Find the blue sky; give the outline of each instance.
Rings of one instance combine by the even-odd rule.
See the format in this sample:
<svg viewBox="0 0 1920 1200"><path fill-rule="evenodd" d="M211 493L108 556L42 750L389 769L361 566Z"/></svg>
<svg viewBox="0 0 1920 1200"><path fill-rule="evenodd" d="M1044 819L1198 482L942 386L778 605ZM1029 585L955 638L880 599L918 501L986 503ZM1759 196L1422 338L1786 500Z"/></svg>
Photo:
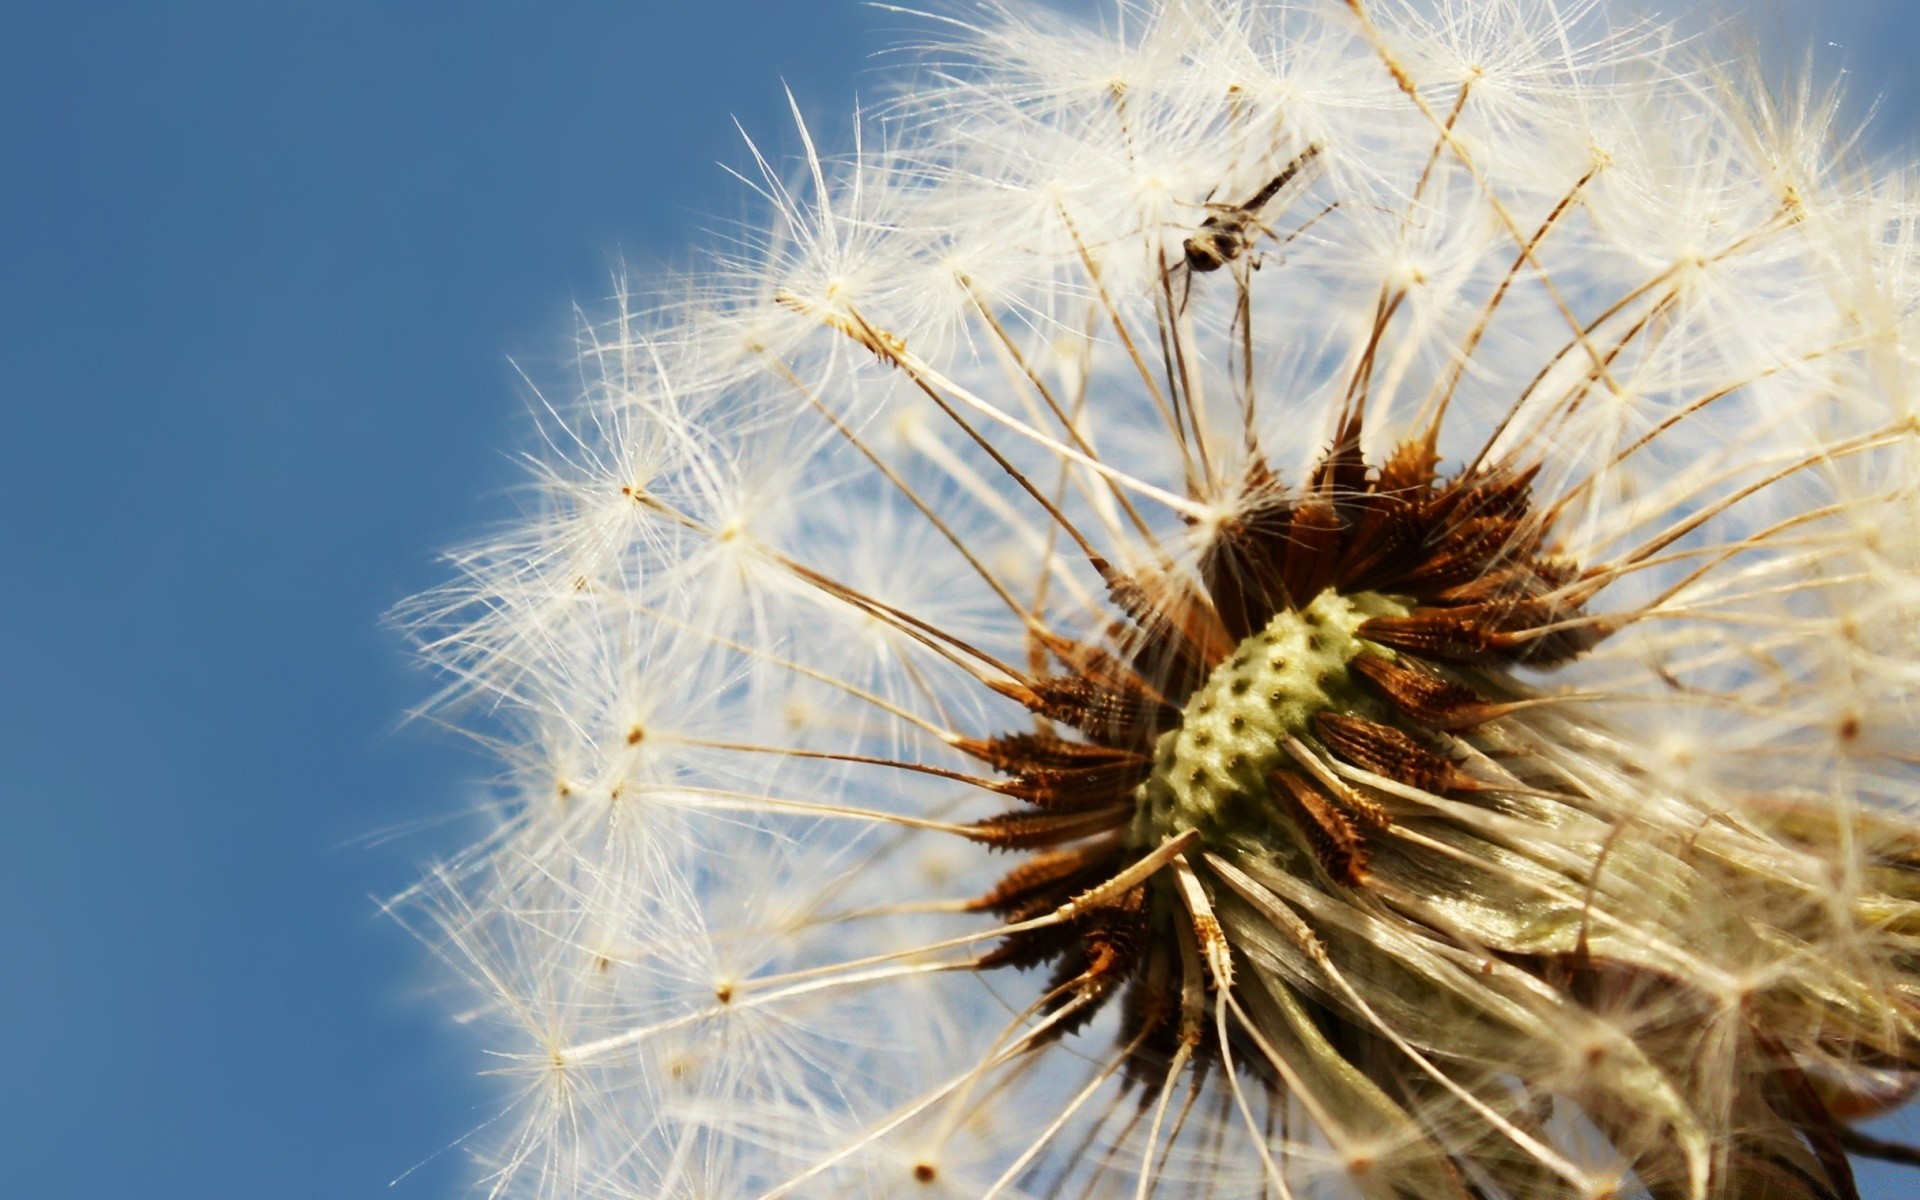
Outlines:
<svg viewBox="0 0 1920 1200"><path fill-rule="evenodd" d="M718 162L743 160L733 115L774 150L792 147L783 79L830 143L908 21L843 0L563 0L0 3L0 564L0 628L7 630L0 702L0 1153L9 1194L25 1197L337 1198L455 1196L466 1167L453 1142L491 1114L470 1053L448 1029L423 955L374 905L458 835L436 820L461 811L489 766L452 740L395 722L427 690L380 614L441 577L433 555L509 511L524 398L509 358L556 378L576 303L598 303L616 255L641 268L688 263L687 247L743 204ZM1878 144L1920 147L1920 88L1903 73L1920 21L1907 0L1827 2L1815 17L1776 16L1762 34L1852 69L1856 94L1884 94ZM1877 1196L1904 1196L1920 1175L1875 1174Z"/></svg>

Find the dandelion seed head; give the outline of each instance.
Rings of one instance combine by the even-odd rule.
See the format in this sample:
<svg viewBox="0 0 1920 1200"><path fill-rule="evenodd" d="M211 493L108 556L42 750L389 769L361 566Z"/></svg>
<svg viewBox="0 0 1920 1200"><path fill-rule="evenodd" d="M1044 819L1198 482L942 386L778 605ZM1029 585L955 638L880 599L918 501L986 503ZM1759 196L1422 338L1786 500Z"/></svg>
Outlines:
<svg viewBox="0 0 1920 1200"><path fill-rule="evenodd" d="M456 581L407 609L450 711L473 721L505 760L497 825L398 903L472 991L514 1107L474 1139L495 1196L1816 1197L1846 1194L1850 1123L1905 1100L1919 1064L1920 845L1912 820L1920 614L1915 213L1904 178L1861 166L1825 93L1774 98L1703 45L1587 1L1125 3L1098 29L996 3L938 19L911 84L862 117L840 158L803 122L795 164L747 152L763 213L684 280L583 318L577 395L539 394L528 515L451 559Z"/></svg>

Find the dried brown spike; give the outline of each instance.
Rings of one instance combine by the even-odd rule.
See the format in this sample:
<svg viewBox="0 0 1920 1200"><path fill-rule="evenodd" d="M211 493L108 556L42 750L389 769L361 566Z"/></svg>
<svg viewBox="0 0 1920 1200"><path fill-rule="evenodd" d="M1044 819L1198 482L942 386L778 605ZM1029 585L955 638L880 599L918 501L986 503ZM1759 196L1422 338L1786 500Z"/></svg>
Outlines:
<svg viewBox="0 0 1920 1200"><path fill-rule="evenodd" d="M1010 902L995 911L1008 925L1016 925L1049 915L1071 901L1077 893L1070 884L1061 884L1037 888L1016 902ZM1094 875L1085 882L1098 884L1099 877Z"/></svg>
<svg viewBox="0 0 1920 1200"><path fill-rule="evenodd" d="M1610 630L1600 621L1582 621L1577 603L1560 603L1547 598L1511 596L1478 603L1425 611L1450 614L1476 627L1488 653L1495 657L1537 665L1550 665L1570 660L1588 651ZM1436 650L1429 656L1452 661L1470 661ZM1575 623L1549 629L1572 619Z"/></svg>
<svg viewBox="0 0 1920 1200"><path fill-rule="evenodd" d="M1528 547L1517 544L1517 538L1509 536L1490 544L1462 543L1456 547L1445 545L1427 550L1425 561L1405 576L1393 582L1388 590L1413 596L1423 601L1499 570L1502 563L1523 554Z"/></svg>
<svg viewBox="0 0 1920 1200"><path fill-rule="evenodd" d="M1345 592L1385 590L1389 582L1416 570L1426 554L1427 524L1415 501L1376 495L1369 498L1360 515L1341 558L1336 586Z"/></svg>
<svg viewBox="0 0 1920 1200"><path fill-rule="evenodd" d="M1076 924L1081 932L1080 944L1061 958L1052 975L1049 991L1058 992L1046 1007L1049 1012L1057 1011L1077 997L1091 1001L1047 1031L1044 1041L1064 1036L1080 1029L1095 1016L1105 998L1134 974L1148 939L1147 886L1140 883L1110 904L1094 910Z"/></svg>
<svg viewBox="0 0 1920 1200"><path fill-rule="evenodd" d="M1280 578L1286 537L1293 515L1290 504L1270 493L1247 500L1246 507L1221 523L1198 564L1201 578L1223 623L1236 643L1264 627L1278 610L1291 603Z"/></svg>
<svg viewBox="0 0 1920 1200"><path fill-rule="evenodd" d="M1499 706L1489 703L1469 688L1425 673L1397 665L1377 655L1361 653L1348 666L1402 715L1415 722L1440 730L1461 730L1483 724L1499 714Z"/></svg>
<svg viewBox="0 0 1920 1200"><path fill-rule="evenodd" d="M1015 798L1051 812L1081 811L1112 803L1131 796L1150 771L1145 763L1126 763L1115 765L1068 770L1042 768L1023 771L1014 779L992 785L993 792Z"/></svg>
<svg viewBox="0 0 1920 1200"><path fill-rule="evenodd" d="M1065 666L1069 672L1098 686L1163 703L1167 700L1132 664L1096 643L1065 638L1045 631L1033 631L1030 636ZM1135 627L1125 622L1114 622L1108 633L1117 642L1138 635Z"/></svg>
<svg viewBox="0 0 1920 1200"><path fill-rule="evenodd" d="M1365 882L1369 852L1355 823L1306 777L1289 770L1278 769L1269 773L1269 782L1275 796L1301 831L1323 869L1337 882L1356 887Z"/></svg>
<svg viewBox="0 0 1920 1200"><path fill-rule="evenodd" d="M1005 915L1014 908L1024 906L1034 895L1044 891L1049 897L1057 891L1065 893L1055 907L1111 875L1114 869L1105 861L1119 853L1115 846L1105 845L1076 847L1036 856L1009 871L992 889L968 904L969 911L990 911Z"/></svg>
<svg viewBox="0 0 1920 1200"><path fill-rule="evenodd" d="M1074 767L1057 767L1035 766L1023 768L1016 775L1020 783L1064 789L1102 789L1113 786L1134 786L1146 778L1151 762L1141 755L1131 755L1123 761Z"/></svg>
<svg viewBox="0 0 1920 1200"><path fill-rule="evenodd" d="M1119 691L1078 676L1049 676L1033 680L1018 690L999 688L1039 715L1077 729L1093 741L1111 747L1146 749L1158 733L1179 723L1179 711L1144 694Z"/></svg>
<svg viewBox="0 0 1920 1200"><path fill-rule="evenodd" d="M1496 635L1509 635L1529 632L1564 618L1568 612L1548 599L1509 596L1492 599L1478 604L1456 606L1440 610L1452 612L1474 621ZM1508 644L1496 636L1495 644L1504 647Z"/></svg>
<svg viewBox="0 0 1920 1200"><path fill-rule="evenodd" d="M1479 619L1483 614L1474 609L1428 609L1422 608L1405 617L1378 617L1369 619L1359 627L1358 635L1380 645L1420 657L1449 663L1482 664L1509 656L1494 641L1495 630L1489 628Z"/></svg>
<svg viewBox="0 0 1920 1200"><path fill-rule="evenodd" d="M1526 557L1518 557L1487 567L1472 578L1454 586L1431 593L1430 602L1449 605L1478 604L1510 599L1544 600L1579 578L1581 571L1577 565L1566 559L1536 552ZM1576 604L1570 596L1563 603Z"/></svg>
<svg viewBox="0 0 1920 1200"><path fill-rule="evenodd" d="M1118 1043L1138 1047L1125 1066L1124 1087L1142 1087L1144 1102L1157 1097L1165 1081L1165 1067L1177 1050L1180 1034L1180 982L1166 938L1155 938L1146 944L1146 962L1124 994Z"/></svg>
<svg viewBox="0 0 1920 1200"><path fill-rule="evenodd" d="M1052 811L1078 811L1115 801L1130 793L1147 774L1151 762L1146 756L1127 750L1075 742L1045 734L1015 734L987 740L957 738L956 747L1015 778L990 789Z"/></svg>
<svg viewBox="0 0 1920 1200"><path fill-rule="evenodd" d="M1432 441L1424 435L1417 435L1401 441L1389 455L1382 466L1373 488L1376 494L1388 496L1404 496L1409 499L1419 498L1432 489L1439 455Z"/></svg>
<svg viewBox="0 0 1920 1200"><path fill-rule="evenodd" d="M1004 773L1015 774L1041 769L1073 769L1085 767L1131 765L1145 766L1150 764L1150 758L1133 751L1074 741L1046 734L1018 733L984 739L959 738L953 743L962 751Z"/></svg>
<svg viewBox="0 0 1920 1200"><path fill-rule="evenodd" d="M1131 815L1131 805L1086 812L1071 812L1056 814L1015 811L986 818L969 826L968 838L996 849L1009 850L1056 846L1107 831L1125 827Z"/></svg>
<svg viewBox="0 0 1920 1200"><path fill-rule="evenodd" d="M1539 531L1504 516L1471 518L1440 528L1429 526L1422 559L1390 583L1393 588L1425 597L1477 579L1504 561L1518 561L1531 553L1539 541Z"/></svg>
<svg viewBox="0 0 1920 1200"><path fill-rule="evenodd" d="M1105 990L1126 977L1139 962L1141 951L1147 939L1148 888L1144 882L1128 890L1111 904L1094 909L1084 920L1085 935L1083 941L1089 961L1089 986Z"/></svg>
<svg viewBox="0 0 1920 1200"><path fill-rule="evenodd" d="M1567 626L1544 633L1537 632L1546 626L1577 615L1575 610L1571 612L1555 612L1522 630L1495 635L1493 642L1514 660L1538 667L1558 665L1583 655L1612 631L1612 626L1601 620Z"/></svg>
<svg viewBox="0 0 1920 1200"><path fill-rule="evenodd" d="M1287 536L1281 578L1283 590L1295 606L1305 605L1333 583L1344 555L1346 524L1331 503L1317 502L1295 507Z"/></svg>
<svg viewBox="0 0 1920 1200"><path fill-rule="evenodd" d="M1333 442L1309 476L1306 490L1321 500L1332 500L1343 513L1360 500L1368 490L1367 468L1362 452L1364 415L1356 409L1345 416Z"/></svg>
<svg viewBox="0 0 1920 1200"><path fill-rule="evenodd" d="M1435 499L1433 510L1437 517L1443 512L1454 520L1481 518L1502 518L1517 521L1525 516L1531 505L1531 486L1540 469L1537 465L1517 472L1502 468L1485 468L1468 477L1457 478L1448 482Z"/></svg>
<svg viewBox="0 0 1920 1200"><path fill-rule="evenodd" d="M1135 667L1170 694L1183 698L1204 680L1213 667L1230 655L1236 643L1209 599L1184 582L1149 573L1127 575L1103 562L1097 563L1113 603L1134 622L1135 630L1127 640Z"/></svg>
<svg viewBox="0 0 1920 1200"><path fill-rule="evenodd" d="M1346 714L1323 712L1314 717L1315 733L1324 745L1352 765L1427 792L1440 793L1462 786L1454 762L1401 729Z"/></svg>
<svg viewBox="0 0 1920 1200"><path fill-rule="evenodd" d="M1023 970L1051 960L1070 951L1076 951L1081 932L1072 922L1024 930L1009 934L995 947L980 957L979 966L982 970L1008 967Z"/></svg>

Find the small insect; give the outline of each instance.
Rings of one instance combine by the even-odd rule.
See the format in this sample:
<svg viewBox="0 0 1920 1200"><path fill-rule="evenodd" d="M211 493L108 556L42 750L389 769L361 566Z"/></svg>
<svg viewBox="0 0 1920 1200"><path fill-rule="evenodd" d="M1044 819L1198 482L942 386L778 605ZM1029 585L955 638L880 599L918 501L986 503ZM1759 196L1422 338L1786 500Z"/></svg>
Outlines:
<svg viewBox="0 0 1920 1200"><path fill-rule="evenodd" d="M1192 272L1206 273L1217 270L1239 257L1250 247L1258 231L1266 229L1259 219L1263 208L1319 154L1319 146L1312 145L1298 155L1244 203L1237 205L1219 205L1216 212L1205 219L1198 231L1183 243L1185 262Z"/></svg>

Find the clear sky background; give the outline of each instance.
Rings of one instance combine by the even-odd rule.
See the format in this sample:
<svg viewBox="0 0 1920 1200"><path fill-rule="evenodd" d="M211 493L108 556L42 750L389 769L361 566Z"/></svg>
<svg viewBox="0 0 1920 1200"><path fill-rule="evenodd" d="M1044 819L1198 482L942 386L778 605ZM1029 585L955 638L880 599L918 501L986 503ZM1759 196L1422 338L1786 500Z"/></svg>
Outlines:
<svg viewBox="0 0 1920 1200"><path fill-rule="evenodd" d="M830 146L845 146L846 115L912 23L846 0L55 0L0 5L0 807L0 1193L26 1198L452 1198L467 1174L456 1140L492 1115L471 1049L450 1031L420 948L375 908L458 834L435 820L461 811L489 766L452 740L395 722L428 688L379 618L393 603L442 579L434 554L510 511L524 397L509 358L558 379L576 303L598 305L617 255L642 268L686 264L703 231L743 209L738 188L715 163L744 160L732 116L773 150L793 148L782 79ZM1920 43L1920 5L1908 0L1822 0L1812 15L1771 17L1761 35L1850 75L1857 101L1884 97L1875 144L1920 152L1920 83L1905 72ZM1875 1197L1920 1195L1920 1175L1869 1171Z"/></svg>

